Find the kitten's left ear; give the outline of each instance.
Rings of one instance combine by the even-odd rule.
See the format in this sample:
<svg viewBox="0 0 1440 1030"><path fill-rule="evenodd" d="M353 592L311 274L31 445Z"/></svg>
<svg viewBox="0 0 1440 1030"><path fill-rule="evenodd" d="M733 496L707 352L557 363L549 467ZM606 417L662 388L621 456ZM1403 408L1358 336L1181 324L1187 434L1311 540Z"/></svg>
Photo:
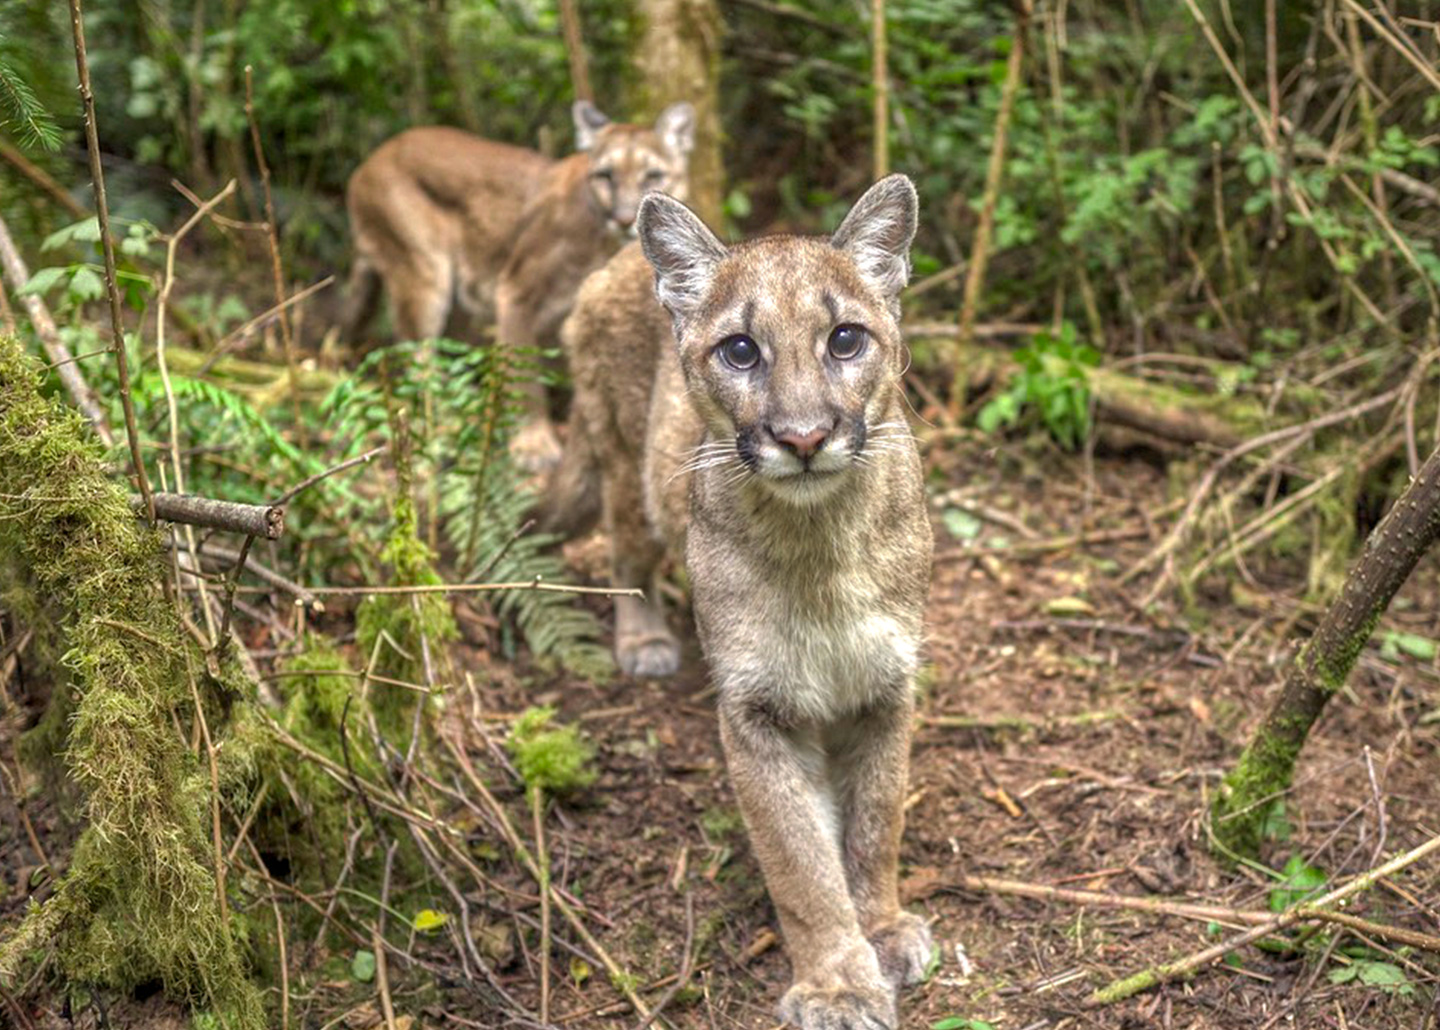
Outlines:
<svg viewBox="0 0 1440 1030"><path fill-rule="evenodd" d="M689 320L704 299L714 278L716 268L727 254L726 248L697 215L679 201L663 193L651 192L643 197L637 215L637 232L644 254L655 271L657 300L669 311L677 327Z"/></svg>
<svg viewBox="0 0 1440 1030"><path fill-rule="evenodd" d="M908 281L910 269L909 253L917 225L918 200L915 188L906 175L893 174L877 182L857 201L831 238L832 245L850 255L863 275L887 298L896 298Z"/></svg>

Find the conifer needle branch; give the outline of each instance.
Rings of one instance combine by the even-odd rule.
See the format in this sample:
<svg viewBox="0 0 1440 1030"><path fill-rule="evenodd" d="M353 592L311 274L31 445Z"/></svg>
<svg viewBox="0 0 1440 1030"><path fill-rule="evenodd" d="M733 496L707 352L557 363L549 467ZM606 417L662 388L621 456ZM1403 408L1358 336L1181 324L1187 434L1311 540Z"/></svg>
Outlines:
<svg viewBox="0 0 1440 1030"><path fill-rule="evenodd" d="M120 296L117 280L114 241L110 233L108 207L99 148L95 106L86 51L81 0L68 0L80 93L83 103L86 137L99 232L104 255L105 279L110 310L113 345L131 460L148 520L153 524L157 517L151 488L142 457L130 382L121 315Z"/></svg>

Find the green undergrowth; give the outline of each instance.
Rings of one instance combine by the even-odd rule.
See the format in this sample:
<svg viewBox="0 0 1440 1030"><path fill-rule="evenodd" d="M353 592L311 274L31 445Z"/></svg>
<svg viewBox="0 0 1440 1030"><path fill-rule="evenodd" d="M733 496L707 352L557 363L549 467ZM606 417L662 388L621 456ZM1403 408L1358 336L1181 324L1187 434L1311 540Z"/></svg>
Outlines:
<svg viewBox="0 0 1440 1030"><path fill-rule="evenodd" d="M598 774L592 765L596 749L580 732L576 726L556 723L556 709L547 706L527 708L515 721L507 745L517 769L527 788L556 796L572 795L593 784Z"/></svg>
<svg viewBox="0 0 1440 1030"><path fill-rule="evenodd" d="M69 982L127 989L158 979L170 995L211 1010L224 1026L247 1030L265 1025L260 995L246 973L243 921L221 919L207 822L211 799L208 772L175 731L196 719L190 684L206 696L211 717L247 698L234 696L235 677L214 683L158 586L164 572L159 537L136 521L123 490L106 472L102 454L80 417L41 394L41 370L13 338L0 339L0 557L12 595L24 593L58 606L70 710L64 722L46 727L47 748L63 753L64 766L81 798L86 826L52 897L31 909L0 943L0 980L13 980L28 962L53 945L60 972ZM226 752L223 780L237 778L253 755L252 742L236 738Z"/></svg>

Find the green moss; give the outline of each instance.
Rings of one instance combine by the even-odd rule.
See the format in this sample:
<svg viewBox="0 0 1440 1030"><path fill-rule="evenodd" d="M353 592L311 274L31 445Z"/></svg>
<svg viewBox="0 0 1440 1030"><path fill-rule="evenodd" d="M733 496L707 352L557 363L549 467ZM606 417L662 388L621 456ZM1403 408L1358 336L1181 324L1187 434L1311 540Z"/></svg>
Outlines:
<svg viewBox="0 0 1440 1030"><path fill-rule="evenodd" d="M527 787L560 796L577 792L593 783L598 775L591 764L595 753L594 748L573 725L552 727L556 710L549 707L531 707L516 720L506 744Z"/></svg>
<svg viewBox="0 0 1440 1030"><path fill-rule="evenodd" d="M30 592L62 608L63 665L70 675L73 708L64 753L68 773L81 792L87 824L54 897L26 917L0 947L0 979L13 977L34 945L53 942L62 972L70 981L126 988L158 978L171 996L208 1006L232 1027L257 1028L265 1023L259 994L248 979L233 926L220 918L208 830L209 780L175 731L175 720L192 718L189 678L205 668L175 614L157 589L164 573L159 537L136 522L123 489L108 477L99 447L78 415L40 395L40 369L13 339L0 339L0 560Z"/></svg>

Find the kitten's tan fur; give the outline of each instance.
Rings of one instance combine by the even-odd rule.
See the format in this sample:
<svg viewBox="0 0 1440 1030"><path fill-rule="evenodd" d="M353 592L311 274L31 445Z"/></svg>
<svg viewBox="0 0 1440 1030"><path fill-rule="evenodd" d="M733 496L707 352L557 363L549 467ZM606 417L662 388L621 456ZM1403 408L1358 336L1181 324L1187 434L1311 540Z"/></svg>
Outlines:
<svg viewBox="0 0 1440 1030"><path fill-rule="evenodd" d="M352 341L373 313L381 284L388 297L398 338L410 340L441 336L456 309L478 319L495 319L498 340L513 347L551 344L581 282L632 236L640 198L650 189L685 195L695 116L689 104L673 104L652 127L612 123L589 103L579 101L574 108L578 152L560 161L443 126L411 129L382 144L352 175L347 188L347 204L355 250L342 335ZM530 443L541 465L557 456L553 435L545 422ZM542 407L537 393L533 415L540 416Z"/></svg>
<svg viewBox="0 0 1440 1030"><path fill-rule="evenodd" d="M649 588L665 545L684 547L702 645L719 691L719 714L728 767L781 924L795 976L780 1013L803 1030L869 1030L896 1026L895 989L919 978L931 954L928 928L898 906L896 877L913 710L912 683L920 650L932 544L918 454L908 430L900 381L905 362L897 308L915 225L915 192L907 179L895 175L871 187L831 238L775 237L725 248L681 203L655 194L643 201L638 223L645 254L628 247L584 284L563 334L576 380L575 432L590 444L567 457L550 511L565 509L564 487L584 483L586 462L600 468L616 585ZM617 606L617 652L622 668L643 675L665 675L679 666L679 647L656 608L628 598ZM726 357L737 334L754 344L757 364L741 370ZM836 340L853 341L855 328L864 334L860 352L839 358ZM664 312L650 297L647 258Z"/></svg>

